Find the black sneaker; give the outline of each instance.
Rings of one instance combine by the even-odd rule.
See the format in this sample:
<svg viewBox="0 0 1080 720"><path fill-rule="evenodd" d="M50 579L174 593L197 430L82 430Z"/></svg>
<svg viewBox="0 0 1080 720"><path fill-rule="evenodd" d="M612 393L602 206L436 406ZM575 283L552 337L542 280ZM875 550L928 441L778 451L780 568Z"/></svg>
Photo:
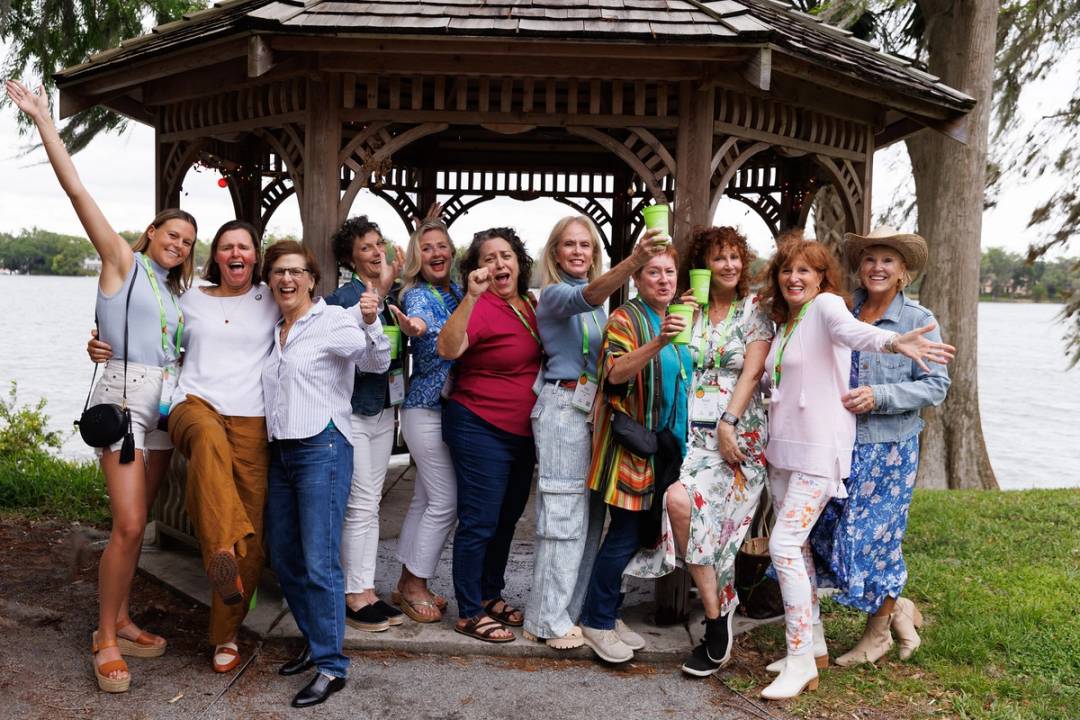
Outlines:
<svg viewBox="0 0 1080 720"><path fill-rule="evenodd" d="M390 625L388 618L374 605L369 604L364 606L358 610L353 610L346 606L346 623L357 629L369 632L379 632L386 631Z"/></svg>
<svg viewBox="0 0 1080 720"><path fill-rule="evenodd" d="M404 620L404 614L402 610L391 605L380 599L372 605L386 617L390 626L398 626L403 624Z"/></svg>
<svg viewBox="0 0 1080 720"><path fill-rule="evenodd" d="M732 626L734 613L733 611L714 620L706 619L703 623L705 627L705 635L702 643L705 647L710 661L721 666L725 664L730 660L733 638Z"/></svg>
<svg viewBox="0 0 1080 720"><path fill-rule="evenodd" d="M721 664L713 662L709 657L705 643L703 642L696 646L688 657L681 666L683 672L696 677L707 677L715 673L721 668Z"/></svg>

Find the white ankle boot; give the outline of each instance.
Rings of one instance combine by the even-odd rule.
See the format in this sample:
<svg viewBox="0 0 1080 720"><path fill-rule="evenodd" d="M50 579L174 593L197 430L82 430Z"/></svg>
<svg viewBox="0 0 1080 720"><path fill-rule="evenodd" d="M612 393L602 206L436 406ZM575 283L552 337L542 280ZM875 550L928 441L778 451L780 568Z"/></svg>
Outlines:
<svg viewBox="0 0 1080 720"><path fill-rule="evenodd" d="M805 690L815 691L819 684L818 673L813 653L807 653L799 655L788 655L785 660L784 668L779 675L771 684L761 691L760 696L765 699L776 700L794 698Z"/></svg>
<svg viewBox="0 0 1080 720"><path fill-rule="evenodd" d="M865 630L863 635L856 645L848 652L836 658L835 662L837 666L846 667L862 663L875 663L889 651L894 643L890 630L893 614L881 616L868 616Z"/></svg>
<svg viewBox="0 0 1080 720"><path fill-rule="evenodd" d="M909 599L902 597L896 599L895 609L892 618L891 629L895 634L899 649L899 659L908 661L921 644L921 639L916 631L922 627L923 619L918 607Z"/></svg>
<svg viewBox="0 0 1080 720"><path fill-rule="evenodd" d="M829 662L828 653L823 626L820 622L813 625L813 636L812 655L814 656L816 667L820 669L828 667ZM782 672L786 661L786 656L785 656L768 665L766 669L768 672L776 674Z"/></svg>

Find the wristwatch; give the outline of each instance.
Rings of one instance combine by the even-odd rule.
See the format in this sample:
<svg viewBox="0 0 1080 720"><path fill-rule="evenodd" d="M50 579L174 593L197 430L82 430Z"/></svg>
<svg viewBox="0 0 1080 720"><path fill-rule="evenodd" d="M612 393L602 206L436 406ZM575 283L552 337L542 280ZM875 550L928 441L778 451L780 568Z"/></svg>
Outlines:
<svg viewBox="0 0 1080 720"><path fill-rule="evenodd" d="M738 416L726 411L724 411L720 417L720 421L728 424L734 427L738 425L739 420Z"/></svg>

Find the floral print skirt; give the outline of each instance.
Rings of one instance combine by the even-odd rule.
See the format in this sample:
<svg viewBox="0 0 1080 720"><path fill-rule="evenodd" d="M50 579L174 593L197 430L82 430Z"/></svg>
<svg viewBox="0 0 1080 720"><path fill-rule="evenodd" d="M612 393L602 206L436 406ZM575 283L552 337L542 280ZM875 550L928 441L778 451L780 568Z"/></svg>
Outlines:
<svg viewBox="0 0 1080 720"><path fill-rule="evenodd" d="M919 455L918 435L907 440L890 443L859 443L854 446L851 474L845 482L849 498L832 500L825 509L811 535L810 542L813 550L819 586L840 589L833 599L842 604L870 614L876 612L887 597L899 597L907 581L907 572L901 545L907 526L909 509L915 484Z"/></svg>

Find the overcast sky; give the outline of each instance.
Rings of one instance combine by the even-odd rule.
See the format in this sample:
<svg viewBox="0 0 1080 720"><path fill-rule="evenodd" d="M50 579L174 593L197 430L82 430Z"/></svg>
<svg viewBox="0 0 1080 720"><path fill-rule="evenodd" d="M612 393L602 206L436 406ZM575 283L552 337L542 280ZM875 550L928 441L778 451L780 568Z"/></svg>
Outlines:
<svg viewBox="0 0 1080 720"><path fill-rule="evenodd" d="M153 216L153 133L148 127L132 123L124 134L99 137L74 159L83 180L116 230L142 229ZM0 109L0 231L11 232L34 226L62 233L84 235L76 215L60 189L41 149L25 157L18 157L19 149L27 141L17 135L13 106L5 103ZM1023 252L1031 242L1041 240L1041 232L1025 229L1032 209L1067 179L1047 175L1040 179L1015 183L1000 193L998 205L984 215L983 246ZM451 234L461 243L478 230L501 224L515 227L533 251L542 245L553 223L571 210L548 198L527 202L498 199L480 205L454 223ZM219 225L234 216L227 189L218 188L216 172L191 170L184 181L181 206L194 214L200 224L200 237L209 237ZM911 193L910 167L902 142L876 153L873 194L875 218L897 193ZM1065 92L1071 95L1078 65L1075 52L1048 81L1025 91L1025 119L1034 124ZM759 253L770 254L772 243L768 230L753 212L737 201L723 200L714 222L737 225L746 233ZM387 236L400 243L408 239L404 227L389 205L363 190L352 207L352 214L366 213L378 222ZM300 234L300 220L295 198L290 198L275 213L266 231L277 234Z"/></svg>

